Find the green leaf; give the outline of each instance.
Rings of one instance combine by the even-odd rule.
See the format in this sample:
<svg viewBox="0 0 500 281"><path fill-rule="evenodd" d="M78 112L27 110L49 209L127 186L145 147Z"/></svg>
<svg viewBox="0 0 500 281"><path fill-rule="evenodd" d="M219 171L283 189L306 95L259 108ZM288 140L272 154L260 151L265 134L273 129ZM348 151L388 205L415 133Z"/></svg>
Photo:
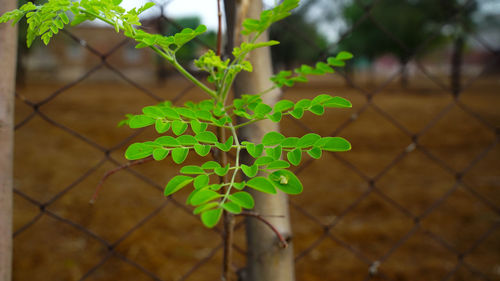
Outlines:
<svg viewBox="0 0 500 281"><path fill-rule="evenodd" d="M317 134L313 133L310 133L303 136L299 139L297 143L297 147L302 148L312 146L319 140L321 139L321 136Z"/></svg>
<svg viewBox="0 0 500 281"><path fill-rule="evenodd" d="M251 178L257 175L258 171L258 165L246 166L248 165L243 164L242 163L241 168L243 172L247 177Z"/></svg>
<svg viewBox="0 0 500 281"><path fill-rule="evenodd" d="M294 118L298 119L302 118L302 117L304 113L304 109L302 108L295 108L295 109L290 112L290 113Z"/></svg>
<svg viewBox="0 0 500 281"><path fill-rule="evenodd" d="M211 121L213 116L212 115L209 111L205 110L198 110L200 111L196 111L197 118L207 121Z"/></svg>
<svg viewBox="0 0 500 281"><path fill-rule="evenodd" d="M262 155L264 148L265 147L261 144L256 145L252 143L248 142L246 144L246 149L249 154L254 158L256 158Z"/></svg>
<svg viewBox="0 0 500 281"><path fill-rule="evenodd" d="M272 111L272 108L268 105L263 103L259 103L254 110L255 114L258 116L264 116Z"/></svg>
<svg viewBox="0 0 500 281"><path fill-rule="evenodd" d="M194 180L192 177L180 175L178 175L174 177L168 182L164 191L164 196L168 196L176 192L192 182Z"/></svg>
<svg viewBox="0 0 500 281"><path fill-rule="evenodd" d="M174 148L172 151L171 156L173 160L176 164L178 164L182 163L186 159L190 149L186 148L178 147L180 148Z"/></svg>
<svg viewBox="0 0 500 281"><path fill-rule="evenodd" d="M247 209L251 209L254 207L255 203L253 197L248 192L240 191L242 192L237 192L233 194L229 195L228 199L242 207Z"/></svg>
<svg viewBox="0 0 500 281"><path fill-rule="evenodd" d="M274 186L286 193L291 195L300 194L303 190L303 186L299 179L291 172L287 170L279 170L272 173L268 177Z"/></svg>
<svg viewBox="0 0 500 281"><path fill-rule="evenodd" d="M290 167L290 164L287 162L283 160L277 160L268 164L266 168L269 170L276 169L282 169Z"/></svg>
<svg viewBox="0 0 500 281"><path fill-rule="evenodd" d="M167 122L160 119L157 119L155 122L155 130L159 133L161 134L167 132L170 128L171 125L170 122L167 121Z"/></svg>
<svg viewBox="0 0 500 281"><path fill-rule="evenodd" d="M178 137L177 136L177 141L183 146L189 146L193 145L198 144L198 142L194 136L190 135L182 135Z"/></svg>
<svg viewBox="0 0 500 281"><path fill-rule="evenodd" d="M307 152L312 158L317 159L321 158L322 152L322 150L318 147L313 147L313 148L307 151Z"/></svg>
<svg viewBox="0 0 500 281"><path fill-rule="evenodd" d="M199 121L195 119L194 119L190 121L190 124L192 129L195 134L198 134L206 130L208 126L206 123L202 123Z"/></svg>
<svg viewBox="0 0 500 281"><path fill-rule="evenodd" d="M332 66L342 67L345 66L345 62L341 60L339 60L333 57L329 57L328 59L327 57L327 63Z"/></svg>
<svg viewBox="0 0 500 281"><path fill-rule="evenodd" d="M161 148L156 148L158 149L154 149L153 154L153 156L154 160L159 161L165 159L169 152L169 150Z"/></svg>
<svg viewBox="0 0 500 281"><path fill-rule="evenodd" d="M279 100L274 106L274 112L282 112L290 109L294 107L294 103L292 101L286 100Z"/></svg>
<svg viewBox="0 0 500 281"><path fill-rule="evenodd" d="M346 139L339 137L324 137L316 142L314 145L317 147L321 148L323 150L337 152L348 151L351 149L351 145Z"/></svg>
<svg viewBox="0 0 500 281"><path fill-rule="evenodd" d="M209 189L215 191L217 191L221 189L222 188L222 184L212 184L208 186Z"/></svg>
<svg viewBox="0 0 500 281"><path fill-rule="evenodd" d="M268 118L272 121L276 123L280 122L282 118L282 113L280 112L276 112L271 115L268 115Z"/></svg>
<svg viewBox="0 0 500 281"><path fill-rule="evenodd" d="M307 99L303 99L299 101L295 104L295 108L300 108L305 109L311 106L311 100Z"/></svg>
<svg viewBox="0 0 500 281"><path fill-rule="evenodd" d="M316 69L317 69L325 73L333 73L334 71L334 69L327 64L323 62L320 62L316 63Z"/></svg>
<svg viewBox="0 0 500 281"><path fill-rule="evenodd" d="M155 124L155 119L151 117L143 115L136 115L132 117L129 122L129 127L134 129L136 128L140 128L149 126L153 124Z"/></svg>
<svg viewBox="0 0 500 281"><path fill-rule="evenodd" d="M299 140L299 138L297 137L288 137L280 144L285 148L289 148L296 147Z"/></svg>
<svg viewBox="0 0 500 281"><path fill-rule="evenodd" d="M172 131L175 135L179 135L183 134L186 130L188 126L188 124L183 122L179 120L176 120L172 122Z"/></svg>
<svg viewBox="0 0 500 281"><path fill-rule="evenodd" d="M226 141L225 143L216 143L215 146L221 150L225 152L229 152L227 151L231 150L233 143L233 136L230 136Z"/></svg>
<svg viewBox="0 0 500 281"><path fill-rule="evenodd" d="M353 58L353 55L350 53L345 51L341 51L341 52L337 54L336 59L341 60L348 60Z"/></svg>
<svg viewBox="0 0 500 281"><path fill-rule="evenodd" d="M199 155L203 157L209 154L211 150L211 149L210 145L207 145L195 144L194 147L195 152Z"/></svg>
<svg viewBox="0 0 500 281"><path fill-rule="evenodd" d="M324 106L320 105L314 105L308 110L315 114L320 116L324 114L325 111Z"/></svg>
<svg viewBox="0 0 500 281"><path fill-rule="evenodd" d="M196 206L197 205L203 204L207 202L211 201L222 196L217 192L210 190L199 190L199 191L195 193L192 197L190 201L191 204Z"/></svg>
<svg viewBox="0 0 500 281"><path fill-rule="evenodd" d="M352 103L346 99L339 97L332 97L331 99L323 103L323 104L325 107L334 108L350 108L352 107Z"/></svg>
<svg viewBox="0 0 500 281"><path fill-rule="evenodd" d="M201 219L203 223L206 227L211 228L215 226L217 224L221 217L222 213L222 209L218 208L216 209L214 209L206 211L201 214Z"/></svg>
<svg viewBox="0 0 500 281"><path fill-rule="evenodd" d="M238 214L242 212L242 210L240 206L239 205L232 202L226 202L222 204L222 208L229 212L234 214Z"/></svg>
<svg viewBox="0 0 500 281"><path fill-rule="evenodd" d="M179 114L190 119L196 119L196 115L195 112L187 108L179 107L175 109Z"/></svg>
<svg viewBox="0 0 500 281"><path fill-rule="evenodd" d="M274 161L274 159L272 157L268 156L264 156L257 158L253 165L256 165L261 166L266 165Z"/></svg>
<svg viewBox="0 0 500 281"><path fill-rule="evenodd" d="M283 146L279 145L274 148L266 148L266 154L271 157L275 160L277 160L281 157L282 151L282 147Z"/></svg>
<svg viewBox="0 0 500 281"><path fill-rule="evenodd" d="M205 174L205 172L201 167L194 165L188 165L181 168L180 173L187 174Z"/></svg>
<svg viewBox="0 0 500 281"><path fill-rule="evenodd" d="M200 189L208 185L209 183L209 176L205 174L200 174L202 175L198 175L194 180L194 182L193 184L195 188L196 189Z"/></svg>
<svg viewBox="0 0 500 281"><path fill-rule="evenodd" d="M218 142L218 140L216 136L213 132L209 131L205 131L203 132L198 133L200 134L195 135L195 138L200 142L210 143L213 144Z"/></svg>
<svg viewBox="0 0 500 281"><path fill-rule="evenodd" d="M212 170L216 168L220 168L221 166L218 162L212 161L208 161L204 163L201 167L206 170L208 169Z"/></svg>
<svg viewBox="0 0 500 281"><path fill-rule="evenodd" d="M299 165L301 161L302 153L300 148L297 148L293 150L288 152L287 154L287 158L289 162L295 166L297 166Z"/></svg>
<svg viewBox="0 0 500 281"><path fill-rule="evenodd" d="M222 177L222 176L226 175L229 170L229 164L224 167L218 167L214 169L215 174L217 174L217 175Z"/></svg>
<svg viewBox="0 0 500 281"><path fill-rule="evenodd" d="M162 118L164 117L164 113L163 112L159 107L155 106L147 106L142 109L142 113L143 111L144 115L149 116L153 118Z"/></svg>
<svg viewBox="0 0 500 281"><path fill-rule="evenodd" d="M273 146L281 143L285 138L282 134L278 132L277 132L274 131L270 132L263 136L262 143L264 146Z"/></svg>
<svg viewBox="0 0 500 281"><path fill-rule="evenodd" d="M163 112L164 116L170 120L180 120L180 116L173 108L167 107L162 107L161 109Z"/></svg>
<svg viewBox="0 0 500 281"><path fill-rule="evenodd" d="M136 160L148 157L149 156L153 153L154 148L151 146L147 145L143 143L135 143L130 145L127 149L125 153L125 158L129 160Z"/></svg>
<svg viewBox="0 0 500 281"><path fill-rule="evenodd" d="M193 214L195 214L196 215L206 211L214 208L218 206L220 204L216 202L209 202L211 203L204 204L199 206L193 210Z"/></svg>
<svg viewBox="0 0 500 281"><path fill-rule="evenodd" d="M161 136L161 137L156 138L154 142L159 145L169 147L176 147L180 145L180 144L178 141L178 140L171 136Z"/></svg>
<svg viewBox="0 0 500 281"><path fill-rule="evenodd" d="M246 185L250 187L259 191L271 194L276 194L276 190L272 182L268 179L264 177L256 177L247 181Z"/></svg>
<svg viewBox="0 0 500 281"><path fill-rule="evenodd" d="M241 190L245 187L246 183L245 181L241 182L236 182L233 184L234 188L239 189L237 190Z"/></svg>
<svg viewBox="0 0 500 281"><path fill-rule="evenodd" d="M155 3L153 2L148 2L143 5L143 6L139 8L137 13L140 14L145 11L149 9L154 6L155 6ZM119 0L120 2L122 1L120 0Z"/></svg>

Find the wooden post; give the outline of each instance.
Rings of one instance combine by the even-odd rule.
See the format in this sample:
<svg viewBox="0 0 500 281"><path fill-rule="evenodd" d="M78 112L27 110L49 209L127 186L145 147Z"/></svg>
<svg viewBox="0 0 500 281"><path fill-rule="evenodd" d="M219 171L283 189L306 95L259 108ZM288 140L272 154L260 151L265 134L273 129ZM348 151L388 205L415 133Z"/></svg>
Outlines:
<svg viewBox="0 0 500 281"><path fill-rule="evenodd" d="M293 246L293 242L289 239L289 247L281 248L278 238L263 222L251 217L247 217L247 266L243 277L245 281L295 281ZM272 74L272 67L269 47L253 51L250 55L249 59L253 66L253 72L240 73L235 83L235 95L258 93L271 87L273 83L268 79ZM285 239L291 237L291 227L289 218L288 199L287 195L281 192L275 195L271 195L260 192L249 191L254 197L256 202L254 211L262 216L277 228ZM239 132L242 138L250 141L259 142L265 133L279 130L279 125L270 121L260 121L251 126L246 127ZM255 0L239 0L237 27L237 34L243 18L259 18L263 2ZM263 96L264 102L272 106L279 98L281 91L277 90ZM267 33L260 37L262 41L267 40Z"/></svg>
<svg viewBox="0 0 500 281"><path fill-rule="evenodd" d="M0 24L0 59L2 72L0 75L0 280L4 281L8 281L12 279L12 216L13 162L13 120L16 63L17 41L17 29L9 24ZM7 11L16 8L16 0L0 0L0 16Z"/></svg>

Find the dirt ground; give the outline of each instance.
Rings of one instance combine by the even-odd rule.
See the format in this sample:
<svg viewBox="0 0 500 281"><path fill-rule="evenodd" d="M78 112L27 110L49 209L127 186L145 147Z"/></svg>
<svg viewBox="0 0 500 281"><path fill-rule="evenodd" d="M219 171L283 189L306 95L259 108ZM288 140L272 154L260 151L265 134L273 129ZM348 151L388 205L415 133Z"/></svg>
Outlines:
<svg viewBox="0 0 500 281"><path fill-rule="evenodd" d="M298 136L306 133L308 129L325 136L333 133L351 140L353 151L336 155L326 154L320 159L297 169L305 188L303 194L291 197L297 281L367 280L371 261L381 260L374 280L487 280L500 280L500 249L498 209L500 205L500 151L494 129L500 127L500 83L498 77L490 77L475 82L462 93L459 100L488 123L484 123L453 103L452 97L433 84L412 81L408 90L402 90L397 81L391 82L373 97L373 106L364 107L367 100L361 92L335 80L325 80L286 90L283 97L293 100L324 93L346 97L354 103L351 110L329 110L323 118L307 114L301 124L289 118L282 122L282 133L288 136ZM15 183L14 228L17 232L14 242L14 280L79 280L84 276L89 280L154 280L126 261L133 261L164 280L218 281L221 265L220 235L215 231L204 229L199 219L183 209L184 193L175 197L181 206L162 197L161 188L179 169L168 159L158 163L148 163L133 169L148 179L153 185L126 171L111 175L95 205L87 204L101 176L116 165L105 160L105 149L117 162L124 163L123 153L134 130L115 126L125 113L137 113L142 107L156 102L126 82L108 83L83 83L62 92L52 100L38 108L42 115L36 115L17 129L15 149ZM37 83L19 87L16 105L16 122L21 123L34 109L22 102L22 98L38 103L64 85ZM183 80L174 77L162 85L144 85L147 89L165 99L170 99L185 91L178 103L199 99L200 94ZM109 252L100 241L101 237L110 244L116 243L117 254L93 270ZM151 130L144 130L133 138L138 142L156 137ZM236 246L245 250L244 228L237 229ZM234 266L239 269L245 262L243 251L236 251ZM40 214L40 208L21 195L28 195L46 210L34 223L22 229ZM90 144L66 131L60 125L70 128L96 145ZM99 239L62 221L69 220L95 234ZM135 229L136 225L155 209L159 211L155 216ZM212 257L190 275L190 269L208 256ZM412 134L419 134L417 149L412 150ZM326 237L324 225L335 224ZM462 170L463 176L457 185L455 174ZM188 164L200 161L200 157L189 157ZM473 192L486 199L487 203L479 201ZM414 217L420 217L419 225L414 223ZM375 84L365 89L376 89ZM376 189L370 188L371 179ZM439 115L446 108L447 114ZM456 254L464 254L463 260Z"/></svg>

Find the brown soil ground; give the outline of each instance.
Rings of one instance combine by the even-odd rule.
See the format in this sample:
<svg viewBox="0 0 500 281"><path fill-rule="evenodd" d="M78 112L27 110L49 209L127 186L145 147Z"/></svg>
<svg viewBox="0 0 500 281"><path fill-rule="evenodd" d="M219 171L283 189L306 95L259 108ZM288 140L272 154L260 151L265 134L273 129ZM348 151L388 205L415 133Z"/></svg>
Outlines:
<svg viewBox="0 0 500 281"><path fill-rule="evenodd" d="M463 92L460 102L479 116L480 120L454 103L451 96L432 84L412 82L408 90L401 90L397 81L391 82L373 97L373 106L365 107L367 100L360 90L345 87L342 83L325 80L287 90L284 98L295 100L326 92L353 100L353 110L329 110L323 118L308 114L299 123L291 119L282 121L282 132L288 136L299 136L311 130L325 136L334 133L350 140L353 146L351 153L325 154L320 161L309 162L307 156L298 171L305 188L304 194L291 197L297 279L303 281L366 280L371 262L381 260L375 280L443 280L451 273L449 280L500 280L500 249L498 209L500 205L500 148L497 144L500 121L500 85L497 78L477 81ZM82 83L65 91L38 109L43 115L36 115L16 130L15 169L14 228L17 232L14 242L14 280L79 280L88 273L86 280L154 280L128 261L138 264L163 280L188 280L197 281L220 280L221 249L192 273L192 269L222 243L219 232L205 229L198 218L182 207L185 193L175 196L176 202L162 197L161 188L179 169L169 160L135 167L136 174L124 171L110 177L96 203L92 205L87 204L101 176L117 165L105 160L106 153L61 128L68 127L97 145L111 150L110 157L124 164L123 152L131 140L123 143L135 130L115 126L125 113L138 113L141 107L156 102L141 91L124 82L114 83ZM34 109L22 102L22 97L34 102L41 101L64 85L38 83L19 88L16 106L16 122L22 122ZM181 79L173 78L161 86L147 84L146 89L169 100L185 90L178 103L199 99L200 94ZM109 252L100 239L116 244L116 253L97 267ZM134 137L134 141L144 141L155 137L151 130L144 130ZM237 229L236 246L245 250L244 228ZM245 258L242 250L236 251L234 265L238 268L244 266ZM163 206L153 218L134 229L141 219ZM420 133L417 149L411 151L411 134ZM188 163L200 162L200 157L189 157ZM455 174L464 170L462 180L457 182ZM68 220L87 230L83 231L63 220ZM360 112L354 122L348 122L355 112ZM325 226L332 225L330 231L325 236ZM36 202L45 206L42 213ZM415 217L421 218L417 225L414 221ZM36 201L31 203L23 194ZM373 84L366 89L377 89ZM137 178L137 173L148 179Z"/></svg>

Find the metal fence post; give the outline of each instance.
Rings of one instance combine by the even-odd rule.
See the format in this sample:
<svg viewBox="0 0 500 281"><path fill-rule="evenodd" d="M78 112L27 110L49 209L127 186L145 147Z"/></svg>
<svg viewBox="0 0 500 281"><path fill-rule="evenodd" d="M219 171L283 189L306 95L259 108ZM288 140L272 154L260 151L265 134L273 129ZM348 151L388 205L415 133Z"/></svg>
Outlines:
<svg viewBox="0 0 500 281"><path fill-rule="evenodd" d="M295 281L293 247L290 240L288 248L281 248L278 238L266 225L254 218L248 217L247 222L247 264L245 281ZM269 78L272 74L271 58L269 48L262 48L251 53L249 58L254 68L252 73L241 73L235 82L235 95L256 93L270 88L272 84ZM275 226L285 238L291 238L291 228L287 195L281 192L275 195L271 195L260 192L251 192L256 202L254 210ZM275 131L279 129L278 125L268 120L263 120L240 131L243 138L255 142L259 142L264 134L270 131ZM262 7L262 1L241 1L239 10L237 27L243 18L259 18ZM276 90L263 96L264 103L272 105L279 99L280 91ZM267 34L263 34L260 40L267 40Z"/></svg>
<svg viewBox="0 0 500 281"><path fill-rule="evenodd" d="M11 280L12 256L12 220L13 158L13 121L15 78L16 64L17 36L17 28L4 24L0 26L0 60L2 64L2 73L0 76L0 280L6 281ZM0 15L7 11L16 8L16 1L12 0L0 0Z"/></svg>

